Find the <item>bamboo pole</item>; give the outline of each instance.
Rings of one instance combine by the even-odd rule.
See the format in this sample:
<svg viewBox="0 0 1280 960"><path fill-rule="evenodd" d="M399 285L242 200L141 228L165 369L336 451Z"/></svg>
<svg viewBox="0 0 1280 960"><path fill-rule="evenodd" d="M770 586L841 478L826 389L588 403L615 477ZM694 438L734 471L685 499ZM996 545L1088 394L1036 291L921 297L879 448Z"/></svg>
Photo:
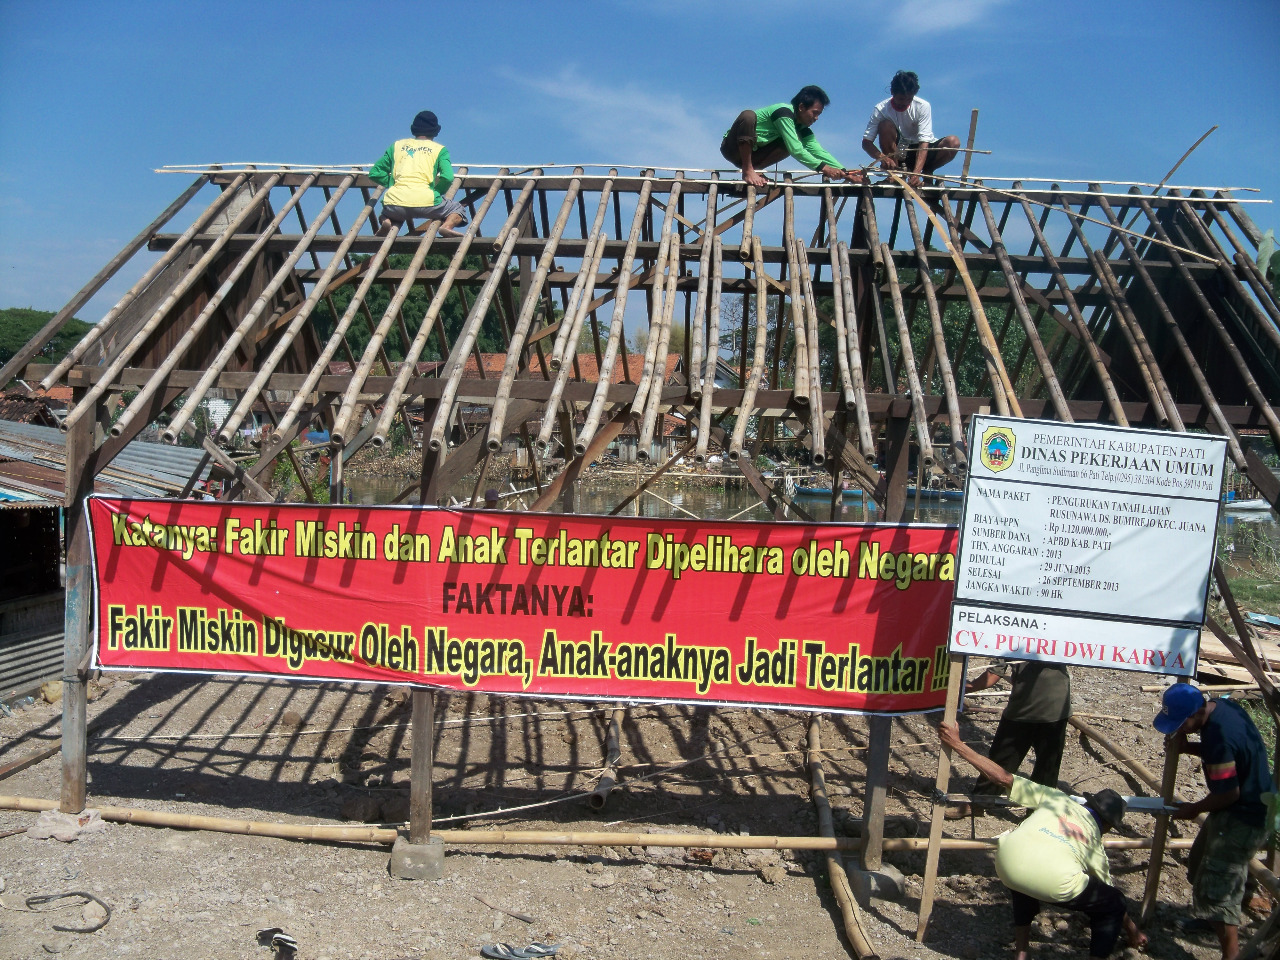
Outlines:
<svg viewBox="0 0 1280 960"><path fill-rule="evenodd" d="M1160 419L1162 423L1179 432L1185 430L1174 400L1139 322L1128 302L1123 290L1108 261L1100 251L1094 251L1095 268L1110 301L1113 305L1113 316L1122 329L1126 330L1137 360L1147 372L1154 386L1163 414Z"/></svg>
<svg viewBox="0 0 1280 960"><path fill-rule="evenodd" d="M943 744L940 750L931 815L922 893L919 905L916 941L922 942L926 934L933 907L938 868L939 854L943 844L942 831L944 823L945 799L950 780L951 758L951 749ZM949 675L943 722L950 724L954 723L964 687L964 658L953 654L949 656ZM884 848L889 850L891 841L884 840Z"/></svg>
<svg viewBox="0 0 1280 960"><path fill-rule="evenodd" d="M824 206L828 227L828 254L832 276L832 319L836 334L836 356L844 403L846 410L854 408L856 404L849 364L847 331L844 300L842 293L842 274L838 251L838 235L832 190L828 189L824 193Z"/></svg>
<svg viewBox="0 0 1280 960"><path fill-rule="evenodd" d="M1181 280L1191 293L1203 315L1214 329L1250 396L1266 421L1274 443L1280 448L1280 419L1259 386L1239 348L1203 292L1202 288L1191 275L1184 262L1176 252L1171 252L1169 258ZM1168 237L1146 198L1139 198L1139 204L1158 236Z"/></svg>
<svg viewBox="0 0 1280 960"><path fill-rule="evenodd" d="M6 362L0 366L0 388L2 388L42 351L45 347L89 300L173 217L202 189L209 179L208 174L200 174L195 181L124 247L100 270L55 314L43 325L41 329Z"/></svg>
<svg viewBox="0 0 1280 960"><path fill-rule="evenodd" d="M578 338L582 321L577 319L579 330L565 329L573 318L586 316L585 304L594 297L596 275L604 248L603 224L607 213L614 183L610 180L603 184L596 214L589 231L579 272L565 308L561 325L548 362L553 370L558 370L565 360L576 355Z"/></svg>
<svg viewBox="0 0 1280 960"><path fill-rule="evenodd" d="M620 741L622 725L625 719L625 710L621 708L613 709L608 726L606 740L606 753L604 767L595 789L588 796L589 807L597 811L604 809L609 795L616 785L618 776L618 766L621 756Z"/></svg>
<svg viewBox="0 0 1280 960"><path fill-rule="evenodd" d="M463 830L433 830L431 835L448 844L496 846L653 846L669 848L806 850L819 851L859 851L862 845L859 837L780 836L685 833L651 834L602 831L578 832L494 830ZM103 820L180 829L199 830L285 839L391 844L401 835L398 829L372 826L334 826L278 823L163 812L111 806L94 807ZM58 808L58 801L0 794L0 809L40 812ZM998 839L966 840L944 838L941 850L995 853ZM886 838L883 847L888 852L918 852L926 849L927 841L915 838ZM1152 841L1139 839L1103 839L1107 850L1149 849ZM1173 849L1190 849L1191 840L1174 840L1167 845Z"/></svg>
<svg viewBox="0 0 1280 960"><path fill-rule="evenodd" d="M533 277L528 290L522 290L522 306L507 347L507 355L491 414L487 447L492 454L500 451L513 383L521 365L527 336L548 275L554 262L555 254L581 185L581 178L574 177L566 192L561 208L546 240ZM574 168L580 173L582 168Z"/></svg>
<svg viewBox="0 0 1280 960"><path fill-rule="evenodd" d="M337 415L330 430L331 441L336 448L342 446L351 428L359 397L375 361L381 353L386 336L395 320L400 317L403 304L412 291L418 275L437 237L442 221L436 220L428 225L406 270L379 323L374 329L358 364L352 372ZM458 177L444 196L451 201L462 183ZM370 280L375 268L371 268L366 277ZM387 376L393 372L387 363ZM360 302L368 309L362 297Z"/></svg>
<svg viewBox="0 0 1280 960"><path fill-rule="evenodd" d="M1246 291L1228 262L1228 255L1196 215L1188 200L1182 197L1177 207L1193 229L1195 237L1210 250L1216 251L1219 256L1213 258L1221 275L1226 282L1228 287L1240 300L1259 326L1275 346L1280 347L1280 328L1270 320L1259 305ZM1171 190L1170 196L1181 197L1177 190ZM1206 257L1197 252L1197 256Z"/></svg>
<svg viewBox="0 0 1280 960"><path fill-rule="evenodd" d="M1147 876L1139 913L1138 925L1145 926L1152 917L1159 892L1159 883L1169 824L1169 813L1162 812L1157 814ZM1167 807L1177 798L1176 783L1178 770L1179 754L1174 740L1166 739L1166 754L1160 790L1160 796Z"/></svg>
<svg viewBox="0 0 1280 960"><path fill-rule="evenodd" d="M603 359L598 371L598 383L581 432L574 442L574 451L582 457L599 427L624 329L625 308L630 288L632 266L651 193L652 183L647 178L641 186L633 219L623 257L618 269L618 282L614 299L614 309Z"/></svg>
<svg viewBox="0 0 1280 960"><path fill-rule="evenodd" d="M310 315L324 295L332 279L369 216L382 191L380 186L358 214L308 298L299 308L266 359L262 361L257 373L237 405L219 430L217 437L219 444L228 442L240 423L252 408L277 367L305 325ZM193 413L200 400L189 403L173 419L162 435L164 442L176 443L178 432ZM289 275L278 272L281 282ZM266 302L260 298L259 302L265 309Z"/></svg>
<svg viewBox="0 0 1280 960"><path fill-rule="evenodd" d="M700 399L698 434L695 458L699 463L706 460L709 441L713 399L718 362L720 327L720 305L722 288L723 248L722 240L718 234L713 234L711 242L712 248L711 277L706 365L706 373Z"/></svg>
<svg viewBox="0 0 1280 960"><path fill-rule="evenodd" d="M1058 379L1040 337L1035 321L1031 318L1022 289L1022 281L1012 267L1001 231L991 209L985 193L978 193L978 201L988 228L992 249L1005 277L1014 311L1023 327L1026 340L1030 345L1059 421L1071 424L1074 420Z"/></svg>
<svg viewBox="0 0 1280 960"><path fill-rule="evenodd" d="M239 174L174 243L113 306L68 353L41 382L40 386L47 390L60 380L87 352L101 337L110 331L113 323L128 305L134 301L169 265L173 263L185 252L193 237L200 233L213 218L217 216L236 195L249 177L248 172Z"/></svg>
<svg viewBox="0 0 1280 960"><path fill-rule="evenodd" d="M517 228L506 231L506 239L501 250L492 265L489 277L475 301L459 335L444 375L446 380L433 426L430 432L427 446L433 454L442 452L446 446L445 433L452 411L453 405L465 367L467 355L472 349L499 282L504 276L520 232Z"/></svg>
<svg viewBox="0 0 1280 960"><path fill-rule="evenodd" d="M973 108L971 112L971 117L967 142L965 150L965 157L962 165L961 178L961 182L967 182L970 165L974 152L974 145L976 137L976 131L979 113L978 108Z"/></svg>
<svg viewBox="0 0 1280 960"><path fill-rule="evenodd" d="M451 359L456 355L448 346L443 323L437 321L453 287L453 283L467 256L474 240L504 181L501 177L492 182L457 247L444 275L437 284L435 294L406 353L396 378L385 399L370 442L377 448L384 444L395 414L419 359L433 330L439 334L445 355ZM522 212L522 205L517 203L506 219L509 223ZM465 351L460 362L465 364ZM479 371L483 378L483 365Z"/></svg>
<svg viewBox="0 0 1280 960"><path fill-rule="evenodd" d="M745 386L727 455L731 462L737 462L741 457L746 428L754 407L755 399L765 367L765 344L767 321L765 271L759 238L753 240L753 251L756 285L756 329L753 362ZM745 356L746 345L744 341L742 349Z"/></svg>
<svg viewBox="0 0 1280 960"><path fill-rule="evenodd" d="M1131 265L1141 280L1158 313L1163 321L1214 420L1218 423L1219 432L1225 436L1233 461L1243 470L1245 466L1245 455L1240 445L1238 436L1224 415L1205 376L1176 320L1127 235L1120 234L1120 242ZM1101 208L1109 220L1118 224L1119 220L1106 199L1099 197ZM1171 256L1177 256L1176 252L1171 252Z"/></svg>
<svg viewBox="0 0 1280 960"><path fill-rule="evenodd" d="M130 428L136 416L149 408L154 394L164 383L168 376L180 363L207 323L246 270L255 263L261 251L269 239L276 234L283 220L291 210L299 210L298 204L304 194L314 183L318 175L313 174L307 177L242 257L199 314L128 406L110 427L112 436L120 437ZM273 289L270 283L267 288L273 295L293 268L291 263L274 276L280 280ZM225 364L210 372L207 368L203 379L212 383ZM202 390L198 387L188 393L202 400L208 389L207 384ZM343 182L348 186L354 181L354 177L349 177ZM296 249L300 252L305 246L301 241ZM255 321L258 314L250 310Z"/></svg>
<svg viewBox="0 0 1280 960"><path fill-rule="evenodd" d="M889 280L891 299L897 324L901 354L901 362L906 372L912 410L920 456L917 474L917 493L922 485L924 470L932 466L935 460L931 442L927 415L923 406L923 391L918 375L910 331L906 319L897 269L892 257L892 251L887 244L882 244L882 255Z"/></svg>
<svg viewBox="0 0 1280 960"><path fill-rule="evenodd" d="M1074 714L1069 718L1069 723L1081 733L1095 741L1127 766L1151 789L1158 792L1162 790L1162 783L1145 764L1138 760L1095 728Z"/></svg>
<svg viewBox="0 0 1280 960"><path fill-rule="evenodd" d="M1077 339L1082 345L1102 386L1105 398L1114 420L1119 426L1129 426L1114 384L1075 298L1070 284L1063 274L1059 263L1044 235L1041 227L1024 198L1020 196L1019 200L1042 257L1061 293L1069 315L1074 325Z"/></svg>
<svg viewBox="0 0 1280 960"><path fill-rule="evenodd" d="M879 960L862 925L860 913L844 867L843 859L837 851L828 851L826 857L828 878L842 917L845 932L860 960ZM817 811L820 837L831 838L835 836L832 813L827 797L820 733L820 717L814 714L809 722L807 758L811 782L811 798Z"/></svg>
<svg viewBox="0 0 1280 960"><path fill-rule="evenodd" d="M1206 212L1212 221L1226 237L1236 252L1234 260L1244 274L1258 301L1269 315L1275 328L1280 329L1280 304L1277 303L1275 294L1248 250L1238 239L1218 211L1215 204L1210 202L1205 205Z"/></svg>
<svg viewBox="0 0 1280 960"><path fill-rule="evenodd" d="M677 285L680 273L680 255L681 245L679 237L673 234L669 249L669 270L660 327L657 332L658 343L656 352L655 371L650 380L648 397L643 409L637 447L637 459L647 459L661 408L665 382L666 361L668 354ZM658 433L660 442L663 434L659 429Z"/></svg>
<svg viewBox="0 0 1280 960"><path fill-rule="evenodd" d="M746 204L742 214L743 220L742 238L739 249L739 258L744 261L753 260L754 222L756 192L756 187L749 184L746 187Z"/></svg>
<svg viewBox="0 0 1280 960"><path fill-rule="evenodd" d="M1094 274L1110 306L1112 315L1125 341L1128 345L1145 386L1158 423L1162 427L1171 422L1171 418L1165 407L1165 398L1158 385L1138 338L1142 331L1131 328L1121 303L1122 297L1110 281L1112 277L1104 257L1090 245L1076 214L1063 199L1059 206L1067 215L1072 231L1072 237L1080 242L1084 254L1094 265Z"/></svg>
<svg viewBox="0 0 1280 960"><path fill-rule="evenodd" d="M793 237L793 246L799 269L808 347L806 359L812 396L810 406L810 428L812 436L811 455L813 466L822 466L826 461L825 439L826 433L826 422L823 401L818 339L819 335L816 300L813 290L811 270L804 245L798 238Z"/></svg>
<svg viewBox="0 0 1280 960"><path fill-rule="evenodd" d="M868 414L861 350L861 335L859 330L848 247L843 241L836 244L841 276L840 294L843 300L848 331L848 346L851 378L853 382L855 415L858 427L860 448L864 457L874 458L875 447Z"/></svg>
<svg viewBox="0 0 1280 960"><path fill-rule="evenodd" d="M695 402L701 399L704 377L702 373L705 323L703 318L709 314L707 297L710 284L711 262L716 212L718 186L714 179L707 193L707 216L708 230L703 233L700 242L699 279L693 316L693 323L689 370L690 395ZM714 356L710 364L714 379Z"/></svg>
<svg viewBox="0 0 1280 960"><path fill-rule="evenodd" d="M567 382L575 366L562 361L558 366L552 389L544 410L540 432L535 444L544 451L550 446L550 439L555 426L555 412L559 405ZM587 303L593 291L584 288L575 305L571 297L572 320L568 332L569 349L575 350L583 325L588 314ZM580 279L589 274L594 278L604 253L606 239L601 235L595 235L593 244L584 263ZM574 441L572 435L561 438L563 449L572 449Z"/></svg>
<svg viewBox="0 0 1280 960"><path fill-rule="evenodd" d="M894 174L893 178L921 208L934 224L939 237L947 247L965 288L973 321L991 380L997 412L1004 416L1023 417L1015 389L1005 369L998 342L988 322L983 305L971 278L963 255L959 249L959 236L946 194L942 195L941 203L948 222L945 226L913 189L900 177Z"/></svg>
<svg viewBox="0 0 1280 960"><path fill-rule="evenodd" d="M810 385L809 353L800 277L800 267L795 248L793 188L789 184L784 190L784 214L783 237L788 268L788 301L794 347L792 401L801 407L810 403ZM780 312L775 341L775 358L781 355L784 339L784 328Z"/></svg>
<svg viewBox="0 0 1280 960"><path fill-rule="evenodd" d="M133 357L155 333L170 311L198 280L203 279L205 271L220 255L231 238L251 217L256 218L262 205L282 175L276 173L264 183L259 191L234 218L200 258L173 287L124 347L120 349L97 380L88 390L80 403L71 408L58 425L64 433L88 412L93 410L98 400ZM213 314L210 310L204 317L204 322Z"/></svg>
<svg viewBox="0 0 1280 960"><path fill-rule="evenodd" d="M967 465L963 446L964 434L954 373L947 351L941 312L921 236L914 204L908 203L906 207L907 218L917 258L917 269L923 288L931 327L933 352L937 362L942 383L952 441L950 447L960 469L964 469Z"/></svg>
<svg viewBox="0 0 1280 960"><path fill-rule="evenodd" d="M981 190L1013 200L1019 199L1020 194L1013 192L983 185ZM1182 253L1191 255L1207 261L1214 261L1213 257L1189 248L1175 246L1172 248ZM942 182L947 183L961 184L958 178L941 175L936 172L930 175ZM1123 228L1117 228L1122 231L1145 241L1163 245L1151 238ZM1080 214L1075 214L1083 220L1103 226L1110 226L1103 221ZM1042 206L1051 206L1048 202L1027 198L1028 202L1034 204ZM1119 198L1128 199L1127 195L1121 194ZM1170 195L1175 195L1176 191L1170 189ZM1061 181L1081 183L1085 181ZM896 178L896 174L890 173L890 176ZM1156 185L1145 184L1151 187Z"/></svg>
<svg viewBox="0 0 1280 960"><path fill-rule="evenodd" d="M630 409L633 418L638 419L643 417L656 364L662 363L665 370L665 361L658 357L660 331L667 313L666 307L670 298L666 294L666 287L670 285L670 277L679 271L670 261L669 252L672 243L676 242L673 227L674 214L681 187L681 181L677 178L672 185L661 230L659 249L653 267L654 280L651 289L649 326L641 373ZM664 269L668 274L664 283Z"/></svg>

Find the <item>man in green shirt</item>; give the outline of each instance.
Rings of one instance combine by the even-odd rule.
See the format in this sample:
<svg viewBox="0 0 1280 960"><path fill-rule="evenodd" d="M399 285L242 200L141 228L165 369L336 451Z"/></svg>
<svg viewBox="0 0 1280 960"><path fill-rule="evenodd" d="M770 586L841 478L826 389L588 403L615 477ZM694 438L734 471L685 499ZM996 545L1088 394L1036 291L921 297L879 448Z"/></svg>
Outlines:
<svg viewBox="0 0 1280 960"><path fill-rule="evenodd" d="M1121 824L1126 802L1109 788L1086 796L1084 806L1062 791L1033 782L1011 773L962 742L956 724L942 723L939 730L941 742L1009 794L1011 801L1033 810L1017 828L999 837L995 865L997 874L1012 894L1015 931L1015 960L1028 960L1030 924L1045 902L1087 914L1091 925L1090 958L1109 957L1122 930L1129 945L1138 949L1148 941L1128 915L1124 896L1112 884L1102 835Z"/></svg>
<svg viewBox="0 0 1280 960"><path fill-rule="evenodd" d="M851 183L862 183L865 178L861 170L848 170L819 144L810 128L830 102L828 96L819 86L807 85L788 103L781 103L760 109L743 111L723 137L720 153L728 162L741 169L743 180L756 187L763 187L769 181L758 171L791 156L805 166L829 178L846 180Z"/></svg>
<svg viewBox="0 0 1280 960"><path fill-rule="evenodd" d="M442 221L439 233L443 236L456 236L456 227L465 222L464 210L460 204L443 196L453 182L454 176L448 149L434 140L441 128L435 115L432 111L421 111L410 126L413 137L396 141L368 172L371 180L384 186L381 234L386 235L409 219Z"/></svg>

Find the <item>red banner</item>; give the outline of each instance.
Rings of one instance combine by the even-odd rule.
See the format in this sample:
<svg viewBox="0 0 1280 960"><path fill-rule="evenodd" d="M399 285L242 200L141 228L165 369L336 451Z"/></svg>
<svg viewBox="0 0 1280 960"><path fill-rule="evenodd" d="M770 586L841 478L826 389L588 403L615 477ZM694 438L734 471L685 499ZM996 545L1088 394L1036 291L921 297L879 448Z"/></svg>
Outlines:
<svg viewBox="0 0 1280 960"><path fill-rule="evenodd" d="M487 693L597 700L670 701L861 712L913 712L941 707L947 684L947 624L954 583L956 530L948 527L686 521L379 506L348 507L94 498L88 504L95 553L97 659L102 667L425 685Z"/></svg>

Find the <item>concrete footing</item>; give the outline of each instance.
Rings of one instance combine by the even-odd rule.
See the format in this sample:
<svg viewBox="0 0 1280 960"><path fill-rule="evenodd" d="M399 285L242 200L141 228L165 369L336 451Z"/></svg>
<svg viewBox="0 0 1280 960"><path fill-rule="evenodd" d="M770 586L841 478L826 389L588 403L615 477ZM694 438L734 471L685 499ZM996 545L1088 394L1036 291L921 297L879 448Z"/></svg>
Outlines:
<svg viewBox="0 0 1280 960"><path fill-rule="evenodd" d="M905 889L905 877L897 868L887 863L883 863L879 870L868 871L857 868L851 868L847 870L849 881L859 905L864 909L869 907L872 899L897 900L903 896Z"/></svg>
<svg viewBox="0 0 1280 960"><path fill-rule="evenodd" d="M443 878L444 868L444 842L438 837L429 837L425 844L411 844L407 838L401 836L395 842L392 849L389 870L392 877L405 880L437 880Z"/></svg>

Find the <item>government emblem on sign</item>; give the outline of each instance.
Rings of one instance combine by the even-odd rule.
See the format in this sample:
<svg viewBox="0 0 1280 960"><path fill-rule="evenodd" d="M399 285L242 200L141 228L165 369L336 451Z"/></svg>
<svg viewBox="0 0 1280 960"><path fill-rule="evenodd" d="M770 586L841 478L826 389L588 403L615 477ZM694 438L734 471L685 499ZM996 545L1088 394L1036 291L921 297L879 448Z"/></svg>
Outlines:
<svg viewBox="0 0 1280 960"><path fill-rule="evenodd" d="M1015 437L1011 428L993 426L987 428L983 433L980 449L980 457L982 464L994 473L1002 471L1012 464L1015 450Z"/></svg>

